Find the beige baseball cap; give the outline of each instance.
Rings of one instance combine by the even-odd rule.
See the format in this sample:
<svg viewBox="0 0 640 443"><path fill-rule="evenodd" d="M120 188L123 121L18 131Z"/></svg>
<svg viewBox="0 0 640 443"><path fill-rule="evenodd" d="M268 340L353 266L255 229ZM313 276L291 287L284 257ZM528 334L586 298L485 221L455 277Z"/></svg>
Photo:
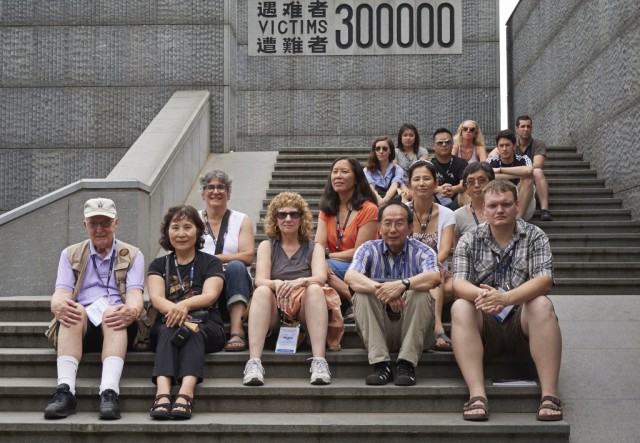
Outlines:
<svg viewBox="0 0 640 443"><path fill-rule="evenodd" d="M84 206L84 217L88 218L101 215L106 216L110 218L117 218L117 213L115 204L111 199L100 198L96 198L87 200Z"/></svg>

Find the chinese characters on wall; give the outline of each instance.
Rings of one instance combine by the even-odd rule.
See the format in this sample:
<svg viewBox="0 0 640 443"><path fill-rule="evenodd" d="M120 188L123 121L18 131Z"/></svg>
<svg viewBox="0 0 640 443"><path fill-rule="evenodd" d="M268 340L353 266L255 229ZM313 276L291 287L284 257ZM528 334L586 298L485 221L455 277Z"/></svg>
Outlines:
<svg viewBox="0 0 640 443"><path fill-rule="evenodd" d="M404 54L462 54L462 13L461 0L439 1L432 0L396 1L365 0L361 1L335 0L248 0L248 55L253 56L323 55L381 55Z"/></svg>

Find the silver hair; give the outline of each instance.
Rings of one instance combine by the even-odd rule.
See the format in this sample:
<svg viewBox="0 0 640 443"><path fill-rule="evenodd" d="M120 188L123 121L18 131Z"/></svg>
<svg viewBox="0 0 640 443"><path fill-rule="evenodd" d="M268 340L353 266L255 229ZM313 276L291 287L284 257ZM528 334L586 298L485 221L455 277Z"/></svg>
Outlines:
<svg viewBox="0 0 640 443"><path fill-rule="evenodd" d="M231 191L232 179L223 171L219 169L211 169L199 178L200 189L201 193L206 185L207 186L211 180L215 178L227 187L227 191L230 195Z"/></svg>

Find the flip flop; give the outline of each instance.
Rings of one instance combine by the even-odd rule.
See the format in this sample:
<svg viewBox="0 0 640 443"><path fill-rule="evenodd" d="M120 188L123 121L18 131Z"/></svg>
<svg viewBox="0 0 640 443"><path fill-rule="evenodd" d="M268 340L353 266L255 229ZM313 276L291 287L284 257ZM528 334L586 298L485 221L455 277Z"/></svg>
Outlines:
<svg viewBox="0 0 640 443"><path fill-rule="evenodd" d="M245 351L247 348L245 335L237 333L231 333L229 339L225 345L225 351L230 352L236 352ZM231 340L235 337L239 338L241 340Z"/></svg>
<svg viewBox="0 0 640 443"><path fill-rule="evenodd" d="M433 347L433 349L437 351L450 352L452 351L452 343L451 339L447 336L445 332L444 331L436 334L436 342ZM437 342L438 338L444 341L446 345L438 345Z"/></svg>

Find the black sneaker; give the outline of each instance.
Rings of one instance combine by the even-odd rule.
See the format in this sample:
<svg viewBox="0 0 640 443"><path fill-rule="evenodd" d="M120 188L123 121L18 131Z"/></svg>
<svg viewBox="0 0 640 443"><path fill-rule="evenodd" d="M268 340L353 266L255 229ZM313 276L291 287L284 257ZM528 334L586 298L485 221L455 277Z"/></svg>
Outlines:
<svg viewBox="0 0 640 443"><path fill-rule="evenodd" d="M402 359L398 361L396 369L396 376L395 385L400 386L412 386L416 384L415 370L413 366L410 362Z"/></svg>
<svg viewBox="0 0 640 443"><path fill-rule="evenodd" d="M119 397L117 393L110 389L105 389L100 395L99 418L103 420L113 420L121 418L120 409Z"/></svg>
<svg viewBox="0 0 640 443"><path fill-rule="evenodd" d="M367 385L386 385L389 381L393 380L393 375L390 363L388 362L381 362L373 365L373 372L366 377L365 381Z"/></svg>
<svg viewBox="0 0 640 443"><path fill-rule="evenodd" d="M539 213L539 217L541 221L552 221L552 218L550 212L546 209L541 209Z"/></svg>
<svg viewBox="0 0 640 443"><path fill-rule="evenodd" d="M55 392L51 401L46 405L44 416L47 419L57 419L66 417L71 415L76 414L77 401L74 395L70 392L70 388L68 384L60 384Z"/></svg>

